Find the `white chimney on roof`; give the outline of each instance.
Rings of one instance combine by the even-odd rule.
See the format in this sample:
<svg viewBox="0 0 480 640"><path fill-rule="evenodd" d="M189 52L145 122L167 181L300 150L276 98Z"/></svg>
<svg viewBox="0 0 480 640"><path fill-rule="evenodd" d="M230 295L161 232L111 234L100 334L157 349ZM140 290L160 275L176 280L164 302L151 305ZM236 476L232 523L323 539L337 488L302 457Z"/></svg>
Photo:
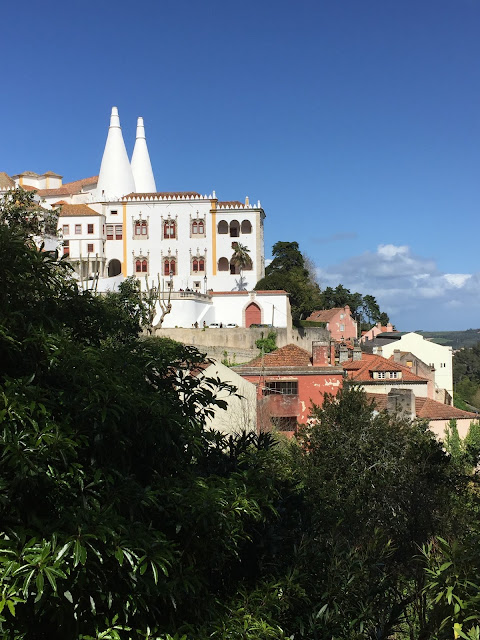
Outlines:
<svg viewBox="0 0 480 640"><path fill-rule="evenodd" d="M130 193L135 192L135 184L131 167L128 158L122 133L117 107L112 107L110 125L101 164L97 188L97 195L103 200L120 197Z"/></svg>
<svg viewBox="0 0 480 640"><path fill-rule="evenodd" d="M136 138L135 145L132 157L131 165L137 193L152 193L156 192L156 187L145 136L145 132L143 118L139 117L137 123Z"/></svg>

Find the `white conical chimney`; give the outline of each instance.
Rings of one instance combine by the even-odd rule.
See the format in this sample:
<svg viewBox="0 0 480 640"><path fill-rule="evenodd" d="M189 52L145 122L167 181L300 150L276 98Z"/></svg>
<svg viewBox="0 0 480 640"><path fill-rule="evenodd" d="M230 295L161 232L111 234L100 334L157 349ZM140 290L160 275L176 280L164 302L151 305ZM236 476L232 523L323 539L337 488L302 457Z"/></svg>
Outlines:
<svg viewBox="0 0 480 640"><path fill-rule="evenodd" d="M131 168L123 139L117 107L112 107L110 125L101 165L97 187L97 194L102 200L112 198L120 197L130 193L135 192L135 184Z"/></svg>
<svg viewBox="0 0 480 640"><path fill-rule="evenodd" d="M139 117L137 122L136 139L135 145L132 157L131 166L137 193L152 193L156 192L156 187L145 136L145 132L143 118Z"/></svg>

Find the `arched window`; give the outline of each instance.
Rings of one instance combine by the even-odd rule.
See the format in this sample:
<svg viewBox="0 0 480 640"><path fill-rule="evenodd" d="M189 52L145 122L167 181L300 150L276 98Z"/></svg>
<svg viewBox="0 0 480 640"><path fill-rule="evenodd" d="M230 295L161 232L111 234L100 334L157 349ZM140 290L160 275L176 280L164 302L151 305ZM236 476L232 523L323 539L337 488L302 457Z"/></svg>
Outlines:
<svg viewBox="0 0 480 640"><path fill-rule="evenodd" d="M241 224L241 233L244 234L251 234L252 230L252 226L250 221L248 220L243 220Z"/></svg>
<svg viewBox="0 0 480 640"><path fill-rule="evenodd" d="M218 264L218 271L229 271L229 262L227 258L225 257L223 257L219 259Z"/></svg>
<svg viewBox="0 0 480 640"><path fill-rule="evenodd" d="M205 231L204 219L200 219L196 218L198 219L193 220L191 226L191 235L204 235Z"/></svg>
<svg viewBox="0 0 480 640"><path fill-rule="evenodd" d="M233 220L230 224L230 237L239 237L240 235L240 225L238 221L237 220Z"/></svg>
<svg viewBox="0 0 480 640"><path fill-rule="evenodd" d="M200 272L204 272L205 270L205 262L204 258L199 258L195 257L192 261L192 271L195 273Z"/></svg>
<svg viewBox="0 0 480 640"><path fill-rule="evenodd" d="M176 224L173 220L168 220L164 222L164 239L172 239L176 238Z"/></svg>
<svg viewBox="0 0 480 640"><path fill-rule="evenodd" d="M142 273L147 273L148 271L148 263L147 259L143 259L139 258L135 260L135 271L137 274Z"/></svg>
<svg viewBox="0 0 480 640"><path fill-rule="evenodd" d="M146 236L148 233L148 226L147 221L142 220L139 220L135 221L135 236Z"/></svg>
<svg viewBox="0 0 480 640"><path fill-rule="evenodd" d="M168 276L172 275L172 276L176 274L176 259L174 258L165 258L164 261L164 276Z"/></svg>
<svg viewBox="0 0 480 640"><path fill-rule="evenodd" d="M219 234L228 234L228 230L229 230L228 224L225 220L221 220L218 224L217 228Z"/></svg>

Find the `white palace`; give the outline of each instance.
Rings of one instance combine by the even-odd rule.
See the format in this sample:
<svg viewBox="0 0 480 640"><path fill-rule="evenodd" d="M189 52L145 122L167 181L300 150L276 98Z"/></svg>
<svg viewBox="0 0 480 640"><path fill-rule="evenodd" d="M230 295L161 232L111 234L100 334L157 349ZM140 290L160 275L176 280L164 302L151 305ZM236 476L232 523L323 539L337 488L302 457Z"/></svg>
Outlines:
<svg viewBox="0 0 480 640"><path fill-rule="evenodd" d="M59 232L62 239L61 250L82 280L98 278L98 290L114 289L117 282L128 276L138 276L144 288L146 280L152 285L172 289L172 313L165 317L164 327L169 327L218 322L248 326L254 322L287 327L290 318L288 298L284 292L252 292L257 281L264 276L264 211L259 202L219 201L215 193L204 195L194 192L157 192L146 140L143 118L138 118L134 151L129 161L123 137L117 108L113 107L99 175L63 184L61 176L50 171L41 175L28 171L10 177L0 173L0 191L17 186L36 191L44 207L59 209ZM234 256L237 243L248 250L248 261L241 270Z"/></svg>

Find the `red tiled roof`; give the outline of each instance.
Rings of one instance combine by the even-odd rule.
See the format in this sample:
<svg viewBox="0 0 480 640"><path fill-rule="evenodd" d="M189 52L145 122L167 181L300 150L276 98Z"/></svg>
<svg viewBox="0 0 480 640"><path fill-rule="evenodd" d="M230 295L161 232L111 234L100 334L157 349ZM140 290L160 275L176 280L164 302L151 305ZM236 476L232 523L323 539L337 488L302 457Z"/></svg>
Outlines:
<svg viewBox="0 0 480 640"><path fill-rule="evenodd" d="M132 199L146 197L150 196L163 197L183 198L188 197L186 198L198 197L202 197L200 193L194 192L162 192L140 193L136 193L132 192L122 197L122 199Z"/></svg>
<svg viewBox="0 0 480 640"><path fill-rule="evenodd" d="M471 419L479 418L478 414L461 410L455 407L441 403L432 399L421 397L415 397L415 412L417 417L430 420ZM380 411L385 410L387 406L387 394L367 393L367 398L375 401L376 408Z"/></svg>
<svg viewBox="0 0 480 640"><path fill-rule="evenodd" d="M103 215L95 211L85 204L66 204L61 207L59 214L59 217L84 216L98 216Z"/></svg>
<svg viewBox="0 0 480 640"><path fill-rule="evenodd" d="M259 357L248 363L247 367L304 367L311 366L311 354L307 351L293 344L289 344L272 352Z"/></svg>
<svg viewBox="0 0 480 640"><path fill-rule="evenodd" d="M41 196L66 195L71 195L76 194L81 192L84 186L95 184L98 182L98 176L94 176L92 177L86 178L64 184L60 187L56 188L44 189L39 189L37 193Z"/></svg>
<svg viewBox="0 0 480 640"><path fill-rule="evenodd" d="M67 205L68 203L64 200L60 200L52 204L52 206L58 206Z"/></svg>
<svg viewBox="0 0 480 640"><path fill-rule="evenodd" d="M349 379L359 382L364 382L373 380L372 372L377 371L393 371L402 372L402 378L392 379L388 379L388 383L396 381L401 382L410 381L427 382L426 379L412 373L410 369L393 361L378 355L362 353L362 359L358 361L349 361L343 364L343 369L347 372Z"/></svg>
<svg viewBox="0 0 480 640"><path fill-rule="evenodd" d="M307 320L308 321L330 322L339 312L345 312L345 308L331 308L333 309L318 310L311 313Z"/></svg>
<svg viewBox="0 0 480 640"><path fill-rule="evenodd" d="M19 187L26 191L38 191L37 187L35 187L31 185L22 185Z"/></svg>

